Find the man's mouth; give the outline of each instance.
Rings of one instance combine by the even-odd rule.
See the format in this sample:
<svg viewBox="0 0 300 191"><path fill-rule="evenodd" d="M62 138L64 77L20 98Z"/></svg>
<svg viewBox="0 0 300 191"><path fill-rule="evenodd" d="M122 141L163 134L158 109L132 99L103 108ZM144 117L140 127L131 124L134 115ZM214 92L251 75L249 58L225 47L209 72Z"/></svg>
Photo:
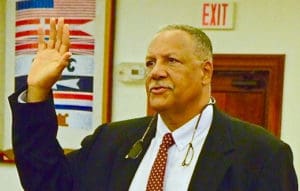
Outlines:
<svg viewBox="0 0 300 191"><path fill-rule="evenodd" d="M169 86L155 85L154 86L150 86L149 90L150 88L150 93L157 94L161 94L171 89L171 87Z"/></svg>

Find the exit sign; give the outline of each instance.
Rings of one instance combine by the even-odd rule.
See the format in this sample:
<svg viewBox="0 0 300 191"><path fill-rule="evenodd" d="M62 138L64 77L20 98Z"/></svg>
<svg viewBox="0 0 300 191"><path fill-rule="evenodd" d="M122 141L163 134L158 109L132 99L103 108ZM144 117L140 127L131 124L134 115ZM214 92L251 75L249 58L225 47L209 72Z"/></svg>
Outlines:
<svg viewBox="0 0 300 191"><path fill-rule="evenodd" d="M234 2L204 2L202 3L201 12L201 28L208 29L231 29L233 28L234 18Z"/></svg>

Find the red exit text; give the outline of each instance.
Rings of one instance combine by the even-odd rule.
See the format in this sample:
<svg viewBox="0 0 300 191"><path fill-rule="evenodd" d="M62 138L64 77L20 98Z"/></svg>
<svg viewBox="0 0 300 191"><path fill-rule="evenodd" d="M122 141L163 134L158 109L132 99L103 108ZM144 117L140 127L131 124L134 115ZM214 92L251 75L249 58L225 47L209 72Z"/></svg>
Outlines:
<svg viewBox="0 0 300 191"><path fill-rule="evenodd" d="M220 27L222 28L232 24L232 20L230 20L232 16L231 8L231 4L227 3L203 3L202 8L202 26L205 27Z"/></svg>

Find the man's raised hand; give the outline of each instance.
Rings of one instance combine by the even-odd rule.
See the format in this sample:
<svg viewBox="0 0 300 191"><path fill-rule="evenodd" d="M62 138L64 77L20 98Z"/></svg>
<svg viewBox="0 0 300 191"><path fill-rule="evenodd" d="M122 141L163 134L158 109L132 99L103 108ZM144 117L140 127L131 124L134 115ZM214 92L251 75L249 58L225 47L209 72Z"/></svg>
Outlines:
<svg viewBox="0 0 300 191"><path fill-rule="evenodd" d="M44 32L41 26L38 30L38 49L37 54L33 62L30 70L28 76L27 83L28 85L27 102L37 102L46 100L48 97L52 87L55 83L60 77L64 69L69 63L69 58L71 57L71 53L69 51L70 42L69 37L69 28L68 24L64 24L64 19L59 17L57 25L56 24L55 18L50 18L50 29L49 40L46 42L44 38Z"/></svg>

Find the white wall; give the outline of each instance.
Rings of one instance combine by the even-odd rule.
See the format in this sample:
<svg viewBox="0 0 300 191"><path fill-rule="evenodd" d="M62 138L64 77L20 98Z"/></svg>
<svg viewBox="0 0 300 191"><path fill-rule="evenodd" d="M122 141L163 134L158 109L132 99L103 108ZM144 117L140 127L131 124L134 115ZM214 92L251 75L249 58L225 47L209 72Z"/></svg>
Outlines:
<svg viewBox="0 0 300 191"><path fill-rule="evenodd" d="M213 43L215 53L276 54L286 54L284 87L283 98L282 129L282 139L291 145L294 155L294 162L299 178L300 172L300 140L298 137L300 134L300 124L299 119L300 109L298 99L300 96L299 74L300 66L300 37L299 33L300 27L300 4L298 0L236 0L235 22L235 26L233 30L204 30L210 36ZM200 21L201 1L197 0L166 0L162 1L158 0L119 0L117 6L117 12L115 50L115 67L122 62L143 62L148 44L153 34L162 26L166 24L177 23L189 24L195 26L199 26ZM144 115L146 112L146 97L144 87L142 83L136 84L126 84L118 81L115 75L113 94L113 120L120 120Z"/></svg>
<svg viewBox="0 0 300 191"><path fill-rule="evenodd" d="M1 164L0 162L0 180L1 190L6 191L21 191L23 190L21 186L21 184L19 180L17 172L14 164Z"/></svg>

